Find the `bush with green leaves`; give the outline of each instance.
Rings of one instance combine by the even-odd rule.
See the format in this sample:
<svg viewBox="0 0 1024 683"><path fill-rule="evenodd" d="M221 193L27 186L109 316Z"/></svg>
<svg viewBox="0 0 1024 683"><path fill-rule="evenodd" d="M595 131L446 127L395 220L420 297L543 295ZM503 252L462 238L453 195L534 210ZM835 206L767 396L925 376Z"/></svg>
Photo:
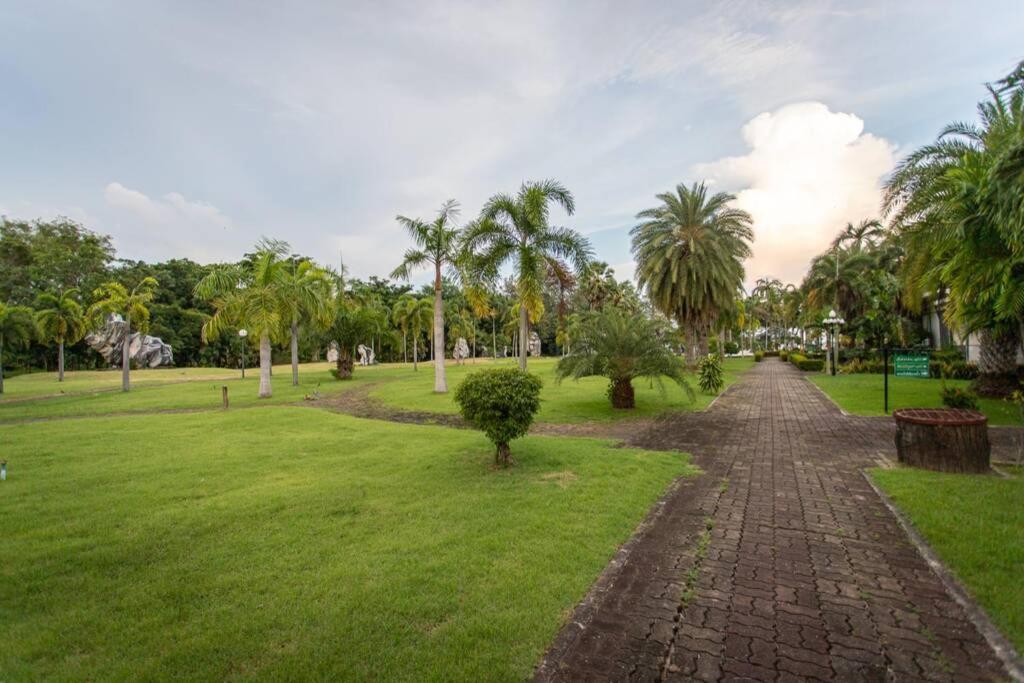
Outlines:
<svg viewBox="0 0 1024 683"><path fill-rule="evenodd" d="M784 350L779 352L779 357L782 362L787 362L788 360L789 352Z"/></svg>
<svg viewBox="0 0 1024 683"><path fill-rule="evenodd" d="M949 408L978 410L978 397L971 391L957 387L944 387L940 391L943 405Z"/></svg>
<svg viewBox="0 0 1024 683"><path fill-rule="evenodd" d="M754 360L755 362L759 362L763 361L765 355L763 351L759 350L754 352Z"/></svg>
<svg viewBox="0 0 1024 683"><path fill-rule="evenodd" d="M721 358L716 354L709 354L700 360L699 366L698 383L701 391L707 394L718 394L722 389L724 385L724 379Z"/></svg>
<svg viewBox="0 0 1024 683"><path fill-rule="evenodd" d="M789 353L789 361L801 371L820 372L824 367L824 359L814 359L808 358L802 354L796 353Z"/></svg>
<svg viewBox="0 0 1024 683"><path fill-rule="evenodd" d="M655 383L664 391L662 379L667 378L681 387L692 397L692 391L686 381L684 363L666 345L667 331L662 324L641 313L628 311L610 305L601 310L588 314L581 319L571 353L560 360L555 369L556 378L559 382L569 377L576 379L591 376L602 376L609 379L608 395L614 408L631 409L635 407L635 396L632 380L643 377Z"/></svg>
<svg viewBox="0 0 1024 683"><path fill-rule="evenodd" d="M481 430L496 445L496 464L504 468L511 463L510 441L526 435L540 406L540 391L543 383L538 377L517 368L486 369L472 373L465 378L455 392L455 400L464 419L477 429Z"/></svg>
<svg viewBox="0 0 1024 683"><path fill-rule="evenodd" d="M726 355L734 355L739 353L740 349L739 344L733 341L726 341L724 345L724 350Z"/></svg>

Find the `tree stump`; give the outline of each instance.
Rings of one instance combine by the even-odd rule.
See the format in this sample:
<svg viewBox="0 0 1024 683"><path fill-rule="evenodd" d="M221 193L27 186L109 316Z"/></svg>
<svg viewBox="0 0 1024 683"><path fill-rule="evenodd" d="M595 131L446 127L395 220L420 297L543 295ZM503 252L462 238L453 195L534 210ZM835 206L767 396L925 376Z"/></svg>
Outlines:
<svg viewBox="0 0 1024 683"><path fill-rule="evenodd" d="M895 443L897 448L898 459L901 464L937 471L960 473L984 473L990 470L990 445L988 437L987 417L978 411L959 409L901 409L894 412L896 427Z"/></svg>

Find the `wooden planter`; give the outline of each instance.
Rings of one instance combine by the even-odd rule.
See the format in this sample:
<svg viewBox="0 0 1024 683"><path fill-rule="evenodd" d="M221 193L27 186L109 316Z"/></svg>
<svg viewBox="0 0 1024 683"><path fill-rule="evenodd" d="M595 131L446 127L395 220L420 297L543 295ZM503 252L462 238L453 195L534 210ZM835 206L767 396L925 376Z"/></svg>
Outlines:
<svg viewBox="0 0 1024 683"><path fill-rule="evenodd" d="M899 462L906 465L937 471L963 473L984 473L989 471L990 449L986 416L977 411L960 409L900 409L893 413L896 424L895 440Z"/></svg>

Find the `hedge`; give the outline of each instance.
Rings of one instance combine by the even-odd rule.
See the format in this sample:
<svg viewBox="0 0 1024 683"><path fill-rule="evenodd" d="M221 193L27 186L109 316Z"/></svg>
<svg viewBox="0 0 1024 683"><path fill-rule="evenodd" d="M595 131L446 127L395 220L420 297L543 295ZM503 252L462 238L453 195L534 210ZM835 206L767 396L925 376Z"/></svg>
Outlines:
<svg viewBox="0 0 1024 683"><path fill-rule="evenodd" d="M822 371L824 367L824 359L811 359L799 353L791 353L788 360L795 365L800 371L818 372Z"/></svg>

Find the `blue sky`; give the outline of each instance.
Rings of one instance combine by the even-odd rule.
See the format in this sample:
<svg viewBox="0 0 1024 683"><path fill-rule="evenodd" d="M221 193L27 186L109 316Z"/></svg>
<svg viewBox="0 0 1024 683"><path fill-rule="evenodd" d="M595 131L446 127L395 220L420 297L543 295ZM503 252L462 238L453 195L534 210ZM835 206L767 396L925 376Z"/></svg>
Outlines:
<svg viewBox="0 0 1024 683"><path fill-rule="evenodd" d="M558 178L576 194L578 213L556 220L590 235L598 255L627 277L631 274L628 233L635 214L677 183L707 179L755 215L757 237L747 280L768 274L798 282L809 260L845 222L877 214L879 182L904 152L931 139L948 121L971 118L984 82L999 78L1024 56L1024 5L1020 2L573 2L193 2L0 3L0 140L0 214L20 218L65 214L113 237L122 256L155 260L184 255L202 261L236 259L262 235L288 239L296 250L332 264L341 252L354 275L387 274L408 244L392 219L397 213L428 218L447 198L458 198L468 219L494 191L514 191L523 179Z"/></svg>

